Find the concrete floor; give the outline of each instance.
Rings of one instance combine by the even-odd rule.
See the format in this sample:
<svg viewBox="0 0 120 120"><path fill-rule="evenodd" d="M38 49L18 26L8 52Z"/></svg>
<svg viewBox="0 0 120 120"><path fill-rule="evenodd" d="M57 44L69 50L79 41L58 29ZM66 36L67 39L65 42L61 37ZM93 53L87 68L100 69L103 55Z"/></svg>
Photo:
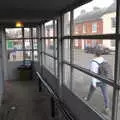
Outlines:
<svg viewBox="0 0 120 120"><path fill-rule="evenodd" d="M5 98L4 102L0 108L0 120L51 120L50 113L50 104L49 97L43 93L38 92L38 88L37 83L36 81L6 81L6 91Z"/></svg>

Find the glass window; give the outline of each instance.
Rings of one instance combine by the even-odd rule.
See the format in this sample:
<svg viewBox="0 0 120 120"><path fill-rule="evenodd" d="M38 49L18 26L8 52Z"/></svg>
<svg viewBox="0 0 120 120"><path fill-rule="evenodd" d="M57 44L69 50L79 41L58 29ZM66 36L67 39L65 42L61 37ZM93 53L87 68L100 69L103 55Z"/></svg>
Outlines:
<svg viewBox="0 0 120 120"><path fill-rule="evenodd" d="M24 41L25 45L25 49L32 49L32 40L30 39L25 39Z"/></svg>
<svg viewBox="0 0 120 120"><path fill-rule="evenodd" d="M38 43L37 39L34 39L33 42L33 49L37 49L38 48L38 44L37 41Z"/></svg>
<svg viewBox="0 0 120 120"><path fill-rule="evenodd" d="M100 51L101 55L102 53L101 57L102 57L104 61L106 61L110 64L112 71L113 76L114 76L114 72L115 56L115 46L111 46L111 41L114 41L115 43L115 40L108 40L104 39L106 40L102 39L104 40L100 39L101 40L96 39L92 40L84 39L85 40L81 39L76 39L74 40L73 41L73 48L72 52L73 56L73 63L79 66L83 67L87 69L90 69L90 67L92 60L96 60L97 57L95 55L96 51Z"/></svg>
<svg viewBox="0 0 120 120"><path fill-rule="evenodd" d="M65 14L64 15L64 35L70 35L70 12L69 12Z"/></svg>
<svg viewBox="0 0 120 120"><path fill-rule="evenodd" d="M34 52L34 61L38 61L38 51L34 51L33 54Z"/></svg>
<svg viewBox="0 0 120 120"><path fill-rule="evenodd" d="M79 97L84 100L93 108L98 112L102 114L101 115L107 119L109 118L110 120L112 109L112 101L113 89L112 87L107 85L103 82L97 82L95 87L93 87L94 83L94 78L91 77L86 74L83 73L75 69L73 69L73 74L72 89L73 93L74 93Z"/></svg>
<svg viewBox="0 0 120 120"><path fill-rule="evenodd" d="M57 35L57 20L55 20L55 38Z"/></svg>
<svg viewBox="0 0 120 120"><path fill-rule="evenodd" d="M53 54L54 47L53 42L54 44L53 39L46 39L46 52L53 55Z"/></svg>
<svg viewBox="0 0 120 120"><path fill-rule="evenodd" d="M88 32L86 31L87 29L86 30L87 27L84 23L83 26L83 33L84 33ZM77 34L77 33L76 32L76 34Z"/></svg>
<svg viewBox="0 0 120 120"><path fill-rule="evenodd" d="M45 30L44 27L45 29L44 24L40 27L42 27L42 37L45 37Z"/></svg>
<svg viewBox="0 0 120 120"><path fill-rule="evenodd" d="M37 37L37 29L35 28L33 28L33 37Z"/></svg>
<svg viewBox="0 0 120 120"><path fill-rule="evenodd" d="M23 51L20 51L8 50L7 53L8 57L7 55L8 58L8 61L23 61Z"/></svg>
<svg viewBox="0 0 120 120"><path fill-rule="evenodd" d="M109 2L106 0L92 0L92 1L75 9L73 13L74 15L72 16L74 16L73 20L74 26L74 30L73 35L79 35L84 34L84 29L83 24L86 24L86 33L85 33L86 35L99 34L106 34L115 33L115 28L116 28L115 24L116 20L115 22L116 17L116 0L110 0ZM111 20L111 18L115 18L113 21L114 21L114 29Z"/></svg>
<svg viewBox="0 0 120 120"><path fill-rule="evenodd" d="M25 60L32 60L32 51L25 51Z"/></svg>
<svg viewBox="0 0 120 120"><path fill-rule="evenodd" d="M53 58L46 55L45 54L45 58L46 62L45 60L46 65L45 65L48 70L53 74L54 74L54 59Z"/></svg>
<svg viewBox="0 0 120 120"><path fill-rule="evenodd" d="M6 40L6 46L7 50L22 50L23 48L23 41L21 40Z"/></svg>
<svg viewBox="0 0 120 120"><path fill-rule="evenodd" d="M63 46L63 56L64 60L68 61L69 63L70 61L70 39L64 39Z"/></svg>
<svg viewBox="0 0 120 120"><path fill-rule="evenodd" d="M31 38L31 28L24 28L24 37L27 38Z"/></svg>
<svg viewBox="0 0 120 120"><path fill-rule="evenodd" d="M20 28L7 28L5 29L6 35L6 39L17 38L22 38L22 29Z"/></svg>
<svg viewBox="0 0 120 120"><path fill-rule="evenodd" d="M46 23L45 24L45 36L48 37L53 37L53 20L50 21Z"/></svg>
<svg viewBox="0 0 120 120"><path fill-rule="evenodd" d="M63 70L63 82L66 87L70 88L70 76L71 78L70 73L71 75L70 70L70 66L65 64L64 63Z"/></svg>
<svg viewBox="0 0 120 120"><path fill-rule="evenodd" d="M97 23L93 23L92 26L92 30L93 34L95 32L97 32Z"/></svg>

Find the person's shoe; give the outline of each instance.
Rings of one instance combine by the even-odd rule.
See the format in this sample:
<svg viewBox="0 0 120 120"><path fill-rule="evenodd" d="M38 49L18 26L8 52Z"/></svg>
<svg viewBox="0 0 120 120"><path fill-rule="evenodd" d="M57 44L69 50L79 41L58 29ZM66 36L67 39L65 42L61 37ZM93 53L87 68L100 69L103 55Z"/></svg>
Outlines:
<svg viewBox="0 0 120 120"><path fill-rule="evenodd" d="M103 112L104 114L109 115L110 115L110 107L109 109L108 107L104 109Z"/></svg>

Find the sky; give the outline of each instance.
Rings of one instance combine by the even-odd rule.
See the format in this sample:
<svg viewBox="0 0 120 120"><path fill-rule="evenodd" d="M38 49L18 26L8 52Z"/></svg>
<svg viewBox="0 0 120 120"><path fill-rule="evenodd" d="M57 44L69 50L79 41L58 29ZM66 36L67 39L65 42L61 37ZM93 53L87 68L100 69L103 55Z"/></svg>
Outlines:
<svg viewBox="0 0 120 120"><path fill-rule="evenodd" d="M81 10L84 10L88 12L92 10L93 10L94 7L105 8L109 7L115 0L93 0L93 1L79 7L74 10L74 19L79 15L80 15ZM53 24L52 21L50 21L45 24L45 25L49 25Z"/></svg>
<svg viewBox="0 0 120 120"><path fill-rule="evenodd" d="M85 9L87 11L91 11L94 7L105 8L109 7L113 2L115 0L93 0L93 1L86 4L76 9L75 8L74 15L75 19L80 13L80 11Z"/></svg>

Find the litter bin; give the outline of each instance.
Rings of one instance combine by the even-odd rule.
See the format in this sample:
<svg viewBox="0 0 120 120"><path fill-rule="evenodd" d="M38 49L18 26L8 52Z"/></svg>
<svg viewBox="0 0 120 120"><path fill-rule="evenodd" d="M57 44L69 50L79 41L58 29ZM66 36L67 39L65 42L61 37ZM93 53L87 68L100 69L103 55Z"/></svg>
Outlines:
<svg viewBox="0 0 120 120"><path fill-rule="evenodd" d="M32 67L30 66L22 65L18 67L19 77L20 82L21 81L32 80Z"/></svg>

